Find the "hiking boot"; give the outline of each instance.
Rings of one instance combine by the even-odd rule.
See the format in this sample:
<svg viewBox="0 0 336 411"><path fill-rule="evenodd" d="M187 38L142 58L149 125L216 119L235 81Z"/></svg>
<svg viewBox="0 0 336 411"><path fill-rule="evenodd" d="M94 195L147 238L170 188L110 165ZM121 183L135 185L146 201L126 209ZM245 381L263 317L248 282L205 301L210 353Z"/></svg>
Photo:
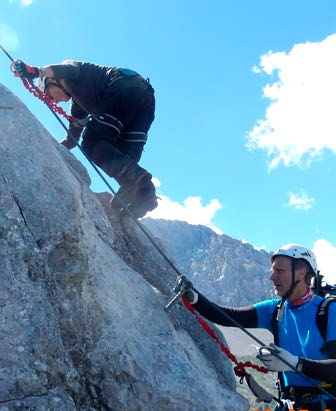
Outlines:
<svg viewBox="0 0 336 411"><path fill-rule="evenodd" d="M139 187L136 193L134 200L129 204L128 208L135 218L141 218L145 216L149 212L154 210L158 205L156 193L154 185L151 180L147 180Z"/></svg>
<svg viewBox="0 0 336 411"><path fill-rule="evenodd" d="M153 198L145 200L140 204L130 204L129 209L132 213L135 218L140 219L138 218L143 218L147 213L154 210L158 205L157 197L155 195L155 198Z"/></svg>
<svg viewBox="0 0 336 411"><path fill-rule="evenodd" d="M122 184L116 194L112 199L110 203L111 207L115 210L119 210L127 206L136 200L135 198L139 189L147 184L147 182L151 182L151 175L145 170L134 180L129 180Z"/></svg>

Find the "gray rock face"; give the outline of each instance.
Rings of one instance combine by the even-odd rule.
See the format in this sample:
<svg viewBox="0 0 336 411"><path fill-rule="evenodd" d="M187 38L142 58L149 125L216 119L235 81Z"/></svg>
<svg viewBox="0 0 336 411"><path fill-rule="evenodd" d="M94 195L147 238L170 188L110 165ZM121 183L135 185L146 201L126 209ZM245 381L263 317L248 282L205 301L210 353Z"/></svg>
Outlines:
<svg viewBox="0 0 336 411"><path fill-rule="evenodd" d="M0 99L3 105L14 106L15 110L2 110L0 121L0 302L1 310L0 333L0 411L17 410L154 410L248 410L247 401L235 392L235 383L229 363L192 317L181 305L177 305L167 314L163 308L169 297L176 275L142 238L142 234L132 221L120 221L112 215L108 218L101 203L89 188L90 180L84 168L69 152L57 143L18 99L0 84Z"/></svg>
<svg viewBox="0 0 336 411"><path fill-rule="evenodd" d="M160 239L168 253L172 256L181 269L193 282L195 287L205 294L209 299L223 305L236 306L246 306L265 299L274 298L273 286L270 280L270 254L262 250L258 251L250 245L225 235L218 235L207 227L192 225L179 221L153 220L147 218L145 224L154 236Z"/></svg>

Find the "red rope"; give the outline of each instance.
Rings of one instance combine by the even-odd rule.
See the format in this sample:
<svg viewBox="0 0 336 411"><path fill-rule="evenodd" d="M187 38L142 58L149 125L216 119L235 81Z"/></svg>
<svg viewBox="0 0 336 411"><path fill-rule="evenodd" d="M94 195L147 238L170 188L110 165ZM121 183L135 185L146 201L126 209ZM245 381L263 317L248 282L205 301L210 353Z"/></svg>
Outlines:
<svg viewBox="0 0 336 411"><path fill-rule="evenodd" d="M245 362L239 362L235 356L231 352L219 339L215 333L215 331L210 327L208 323L201 318L196 312L192 305L186 299L184 294L182 298L183 303L188 310L193 314L194 314L200 324L209 335L215 340L222 350L230 360L236 364L233 369L235 373L238 377L243 377L246 372L245 367L249 367L263 373L267 373L270 371L265 367L254 364L249 361Z"/></svg>
<svg viewBox="0 0 336 411"><path fill-rule="evenodd" d="M74 120L73 116L69 115L51 99L44 93L40 90L36 88L33 88L32 86L26 78L21 78L22 81L27 90L44 103L48 103L48 104L52 109L52 110L61 115L65 118L70 122Z"/></svg>

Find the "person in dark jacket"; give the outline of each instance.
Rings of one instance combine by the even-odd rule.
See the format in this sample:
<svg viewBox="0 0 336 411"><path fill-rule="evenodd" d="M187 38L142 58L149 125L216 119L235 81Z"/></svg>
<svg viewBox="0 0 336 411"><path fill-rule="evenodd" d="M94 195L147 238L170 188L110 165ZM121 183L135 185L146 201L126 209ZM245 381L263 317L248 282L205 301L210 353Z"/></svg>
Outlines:
<svg viewBox="0 0 336 411"><path fill-rule="evenodd" d="M312 411L336 410L336 332L336 303L330 304L327 325L326 339L324 340L317 325L316 316L323 298L315 294L310 286L311 279L318 274L316 259L312 251L302 246L295 244L287 244L275 251L271 258L271 281L273 281L276 295L281 298L259 302L249 307L235 308L220 306L210 301L192 286L191 282L184 276L178 276L176 290L186 289L184 294L186 298L200 314L212 322L225 326L234 326L225 313L245 328L265 328L270 330L275 337L275 345L261 347L260 352L257 356L269 370L281 373L281 394L282 404L277 406L276 410L288 410L287 405L289 401L294 403L294 410L306 409ZM309 381L295 371L299 371L311 379L317 385L324 387L333 397L320 391L317 387L312 386ZM273 316L277 312L277 321ZM281 361L278 357L283 358L286 362Z"/></svg>
<svg viewBox="0 0 336 411"><path fill-rule="evenodd" d="M13 63L15 75L32 79L38 77L38 88L56 103L71 101L71 114L75 120L70 124L68 134L60 143L70 150L76 146L76 142L82 137L82 147L90 159L110 176L114 178L120 185L117 195L113 199L111 203L112 208L119 210L126 206L138 219L157 207L157 198L151 175L148 171L138 165L145 145L147 141L147 134L154 119L155 105L154 90L148 81L132 70L113 67L107 67L87 62L68 60L60 64L55 64L44 67L32 67L18 60Z"/></svg>

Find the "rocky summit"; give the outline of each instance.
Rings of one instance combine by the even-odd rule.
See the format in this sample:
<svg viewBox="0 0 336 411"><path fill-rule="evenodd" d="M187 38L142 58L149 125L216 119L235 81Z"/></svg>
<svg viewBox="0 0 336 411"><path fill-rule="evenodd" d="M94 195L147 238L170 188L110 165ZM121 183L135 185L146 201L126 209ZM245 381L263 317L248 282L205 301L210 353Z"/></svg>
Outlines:
<svg viewBox="0 0 336 411"><path fill-rule="evenodd" d="M231 365L218 347L199 326L196 319L179 303L168 312L163 309L173 294L172 290L177 274L153 248L135 222L130 219L120 219L110 211L106 195L96 196L90 189L90 179L86 170L76 158L53 138L17 97L0 84L0 100L2 105L15 108L1 111L0 124L0 298L1 311L0 332L0 411L23 410L53 411L88 410L235 410L244 411L248 409L248 402L237 392Z"/></svg>

